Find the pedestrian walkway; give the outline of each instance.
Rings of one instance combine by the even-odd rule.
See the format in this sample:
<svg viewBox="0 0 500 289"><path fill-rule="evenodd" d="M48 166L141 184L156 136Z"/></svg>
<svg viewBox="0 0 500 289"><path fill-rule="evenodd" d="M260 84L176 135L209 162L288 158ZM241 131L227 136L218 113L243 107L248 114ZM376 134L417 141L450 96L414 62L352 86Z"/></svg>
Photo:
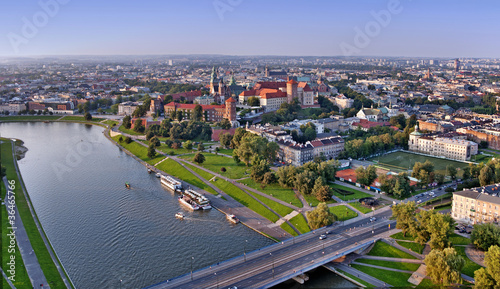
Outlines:
<svg viewBox="0 0 500 289"><path fill-rule="evenodd" d="M386 239L385 238L380 241L382 241L400 250L410 254L419 259L422 260L426 257L423 255L408 249L398 244L394 239L390 238Z"/></svg>
<svg viewBox="0 0 500 289"><path fill-rule="evenodd" d="M25 228L19 213L17 206L14 210L15 212L15 222L14 226L18 228L15 231L15 236L17 243L23 262L31 283L33 287L45 286L49 287L47 280L42 270L38 260L29 239ZM7 179L5 176L3 180L8 192L8 184ZM7 203L4 204L7 206Z"/></svg>
<svg viewBox="0 0 500 289"><path fill-rule="evenodd" d="M412 274L414 271L403 270L391 268L375 265L358 262L355 262L355 261L350 264L355 264L364 266L371 267L379 269L391 271L403 273L407 273Z"/></svg>
<svg viewBox="0 0 500 289"><path fill-rule="evenodd" d="M347 265L340 263L334 263L333 265L335 269L339 269L352 275L358 278L375 286L376 287L391 287L393 286L389 285L382 281L376 278L358 270Z"/></svg>
<svg viewBox="0 0 500 289"><path fill-rule="evenodd" d="M393 262L412 263L419 264L423 264L423 261L418 259L410 259L400 258L388 257L376 256L364 255L360 255L355 259L366 259L377 260Z"/></svg>
<svg viewBox="0 0 500 289"><path fill-rule="evenodd" d="M0 268L0 269L2 273L3 277L5 280L9 285L12 289L15 289L16 288L8 277L5 273L1 267Z"/></svg>

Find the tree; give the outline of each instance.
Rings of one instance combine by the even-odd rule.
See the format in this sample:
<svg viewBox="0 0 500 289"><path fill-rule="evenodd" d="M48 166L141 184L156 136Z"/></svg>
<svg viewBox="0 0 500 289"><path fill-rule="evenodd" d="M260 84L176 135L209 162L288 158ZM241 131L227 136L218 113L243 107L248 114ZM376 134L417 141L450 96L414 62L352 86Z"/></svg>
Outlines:
<svg viewBox="0 0 500 289"><path fill-rule="evenodd" d="M450 179L455 179L456 175L457 175L457 171L456 167L452 165L448 165L446 168L447 174L452 178Z"/></svg>
<svg viewBox="0 0 500 289"><path fill-rule="evenodd" d="M123 136L120 136L118 140L120 143L123 142L124 138L123 140Z"/></svg>
<svg viewBox="0 0 500 289"><path fill-rule="evenodd" d="M224 118L224 119L216 124L218 126L225 130L227 130L231 128L232 126L231 122L228 119Z"/></svg>
<svg viewBox="0 0 500 289"><path fill-rule="evenodd" d="M136 132L139 132L140 133L144 132L144 128L145 129L142 123L142 119L136 119L134 123L134 128L132 129Z"/></svg>
<svg viewBox="0 0 500 289"><path fill-rule="evenodd" d="M160 140L155 136L153 137L149 140L149 144L154 146L157 147L161 145Z"/></svg>
<svg viewBox="0 0 500 289"><path fill-rule="evenodd" d="M295 181L295 177L298 173L298 169L294 166L289 165L291 166L284 166L279 168L277 173L278 181L281 187L292 188L294 185Z"/></svg>
<svg viewBox="0 0 500 289"><path fill-rule="evenodd" d="M148 150L147 154L148 158L152 159L156 156L156 152L155 147L152 143L148 148Z"/></svg>
<svg viewBox="0 0 500 289"><path fill-rule="evenodd" d="M477 288L500 288L500 247L496 245L493 246L491 246L485 254L485 262L486 268L482 268L476 271L474 275L475 280L475 284Z"/></svg>
<svg viewBox="0 0 500 289"><path fill-rule="evenodd" d="M316 198L321 202L325 202L331 199L331 190L329 186L326 183L323 177L318 177L315 182L313 189L313 193Z"/></svg>
<svg viewBox="0 0 500 289"><path fill-rule="evenodd" d="M179 122L182 121L183 117L183 112L179 110L175 112L175 117Z"/></svg>
<svg viewBox="0 0 500 289"><path fill-rule="evenodd" d="M365 169L361 166L359 167L355 170L357 179L357 182L361 184L366 186L370 186L377 177L376 170L376 169L372 164Z"/></svg>
<svg viewBox="0 0 500 289"><path fill-rule="evenodd" d="M125 142L126 144L130 144L133 140L129 137L127 137L129 136L125 137Z"/></svg>
<svg viewBox="0 0 500 289"><path fill-rule="evenodd" d="M325 226L331 225L337 218L334 214L330 212L328 206L324 203L319 203L317 207L314 209L305 213L310 227L314 230Z"/></svg>
<svg viewBox="0 0 500 289"><path fill-rule="evenodd" d="M197 149L199 150L197 151L201 151L200 152L205 150L205 148L203 144L203 143L200 142L198 145Z"/></svg>
<svg viewBox="0 0 500 289"><path fill-rule="evenodd" d="M131 125L131 117L127 115L127 117L126 115L123 119L123 125L126 129L130 129Z"/></svg>
<svg viewBox="0 0 500 289"><path fill-rule="evenodd" d="M474 245L480 250L487 251L490 247L495 245L500 246L500 227L491 223L485 223L483 224L475 224L473 230L471 234L471 240Z"/></svg>
<svg viewBox="0 0 500 289"><path fill-rule="evenodd" d="M247 103L250 106L260 106L260 102L259 98L253 96L248 98Z"/></svg>
<svg viewBox="0 0 500 289"><path fill-rule="evenodd" d="M231 140L232 142L233 136L229 133L221 133L219 136L221 146L225 148L228 148L231 144Z"/></svg>
<svg viewBox="0 0 500 289"><path fill-rule="evenodd" d="M481 186L485 186L489 184L493 183L494 179L494 173L492 169L488 166L484 166L480 171L479 178L480 184Z"/></svg>
<svg viewBox="0 0 500 289"><path fill-rule="evenodd" d="M425 257L424 262L426 265L426 273L431 279L435 284L439 284L447 286L454 284L461 284L461 276L460 272L462 269L465 263L464 259L456 252L454 248L447 248L441 251L434 249Z"/></svg>
<svg viewBox="0 0 500 289"><path fill-rule="evenodd" d="M398 204L392 207L393 216L395 216L397 221L396 228L401 229L405 237L406 233L411 230L414 225L414 219L416 208L415 202L411 201L412 202Z"/></svg>
<svg viewBox="0 0 500 289"><path fill-rule="evenodd" d="M87 121L91 121L92 119L92 115L88 112L87 111L84 115L84 119Z"/></svg>
<svg viewBox="0 0 500 289"><path fill-rule="evenodd" d="M262 181L263 184L271 184L276 182L276 176L274 172L269 171L264 174Z"/></svg>
<svg viewBox="0 0 500 289"><path fill-rule="evenodd" d="M203 119L203 109L201 105L197 104L193 110L193 120L196 121L202 121Z"/></svg>
<svg viewBox="0 0 500 289"><path fill-rule="evenodd" d="M439 185L443 184L444 182L444 175L439 173L436 173L435 176L435 180L438 184Z"/></svg>
<svg viewBox="0 0 500 289"><path fill-rule="evenodd" d="M188 140L184 142L183 145L184 148L190 150L193 148L193 142L189 140Z"/></svg>
<svg viewBox="0 0 500 289"><path fill-rule="evenodd" d="M197 152L193 159L193 161L199 164L201 164L205 161L205 157L202 153L198 152Z"/></svg>
<svg viewBox="0 0 500 289"><path fill-rule="evenodd" d="M250 177L254 180L258 182L262 182L263 178L266 173L270 171L269 165L266 159L261 159L255 163L251 168L251 172Z"/></svg>
<svg viewBox="0 0 500 289"><path fill-rule="evenodd" d="M306 195L310 194L314 188L315 180L318 176L313 172L309 170L305 170L295 176L295 180L294 185L295 187L301 194Z"/></svg>
<svg viewBox="0 0 500 289"><path fill-rule="evenodd" d="M316 129L309 127L308 126L304 132L304 134L305 142L310 141L316 139L317 135Z"/></svg>

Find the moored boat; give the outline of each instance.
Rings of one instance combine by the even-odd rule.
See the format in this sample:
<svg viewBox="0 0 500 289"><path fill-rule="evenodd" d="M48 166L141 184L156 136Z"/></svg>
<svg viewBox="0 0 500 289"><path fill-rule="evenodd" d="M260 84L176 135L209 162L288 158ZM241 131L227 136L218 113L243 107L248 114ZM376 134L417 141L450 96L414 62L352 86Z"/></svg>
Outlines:
<svg viewBox="0 0 500 289"><path fill-rule="evenodd" d="M181 212L179 212L175 214L175 217L179 219L184 219L185 217L185 215Z"/></svg>
<svg viewBox="0 0 500 289"><path fill-rule="evenodd" d="M147 174L151 174L152 172L152 170L148 168L147 172L149 173Z"/></svg>
<svg viewBox="0 0 500 289"><path fill-rule="evenodd" d="M128 190L130 188L130 184L127 182L126 181L125 186Z"/></svg>
<svg viewBox="0 0 500 289"><path fill-rule="evenodd" d="M182 190L182 184L181 182L176 180L169 176L163 176L162 174L161 179L161 184L173 191L181 192Z"/></svg>
<svg viewBox="0 0 500 289"><path fill-rule="evenodd" d="M161 176L160 172L159 174L158 172L156 175L157 178L160 178Z"/></svg>
<svg viewBox="0 0 500 289"><path fill-rule="evenodd" d="M183 192L183 194L188 197L196 203L201 209L206 210L210 209L212 208L209 201L205 196L200 193L190 189L187 190Z"/></svg>
<svg viewBox="0 0 500 289"><path fill-rule="evenodd" d="M184 196L179 197L179 202L186 207L192 210L199 210L200 208L194 201L187 196L186 195L182 195Z"/></svg>

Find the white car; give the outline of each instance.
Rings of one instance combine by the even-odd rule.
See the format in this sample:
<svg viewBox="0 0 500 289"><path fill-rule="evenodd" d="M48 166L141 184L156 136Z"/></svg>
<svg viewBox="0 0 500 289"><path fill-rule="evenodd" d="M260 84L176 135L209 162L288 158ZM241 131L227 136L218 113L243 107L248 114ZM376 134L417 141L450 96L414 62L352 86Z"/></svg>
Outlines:
<svg viewBox="0 0 500 289"><path fill-rule="evenodd" d="M325 235L320 235L319 239L322 240L327 238L327 236Z"/></svg>

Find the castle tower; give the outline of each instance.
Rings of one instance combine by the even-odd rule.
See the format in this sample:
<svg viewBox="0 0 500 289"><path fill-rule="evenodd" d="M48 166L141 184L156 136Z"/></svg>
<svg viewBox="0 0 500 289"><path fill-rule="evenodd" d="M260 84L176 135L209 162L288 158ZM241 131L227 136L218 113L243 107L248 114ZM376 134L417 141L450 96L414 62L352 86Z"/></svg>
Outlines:
<svg viewBox="0 0 500 289"><path fill-rule="evenodd" d="M215 65L212 70L210 84L210 93L213 94L217 93L218 92L217 81L217 75Z"/></svg>
<svg viewBox="0 0 500 289"><path fill-rule="evenodd" d="M265 71L265 77L269 77L269 72L268 67L266 64Z"/></svg>
<svg viewBox="0 0 500 289"><path fill-rule="evenodd" d="M298 82L292 79L293 80L288 81L287 84L287 102L290 103L294 100L293 99L298 97Z"/></svg>
<svg viewBox="0 0 500 289"><path fill-rule="evenodd" d="M423 134L419 132L419 124L417 121L414 132L410 133L408 143L410 152L411 151L419 151L418 139L422 137L423 135Z"/></svg>
<svg viewBox="0 0 500 289"><path fill-rule="evenodd" d="M224 118L228 119L231 123L236 122L236 101L231 97L225 101L225 111Z"/></svg>

